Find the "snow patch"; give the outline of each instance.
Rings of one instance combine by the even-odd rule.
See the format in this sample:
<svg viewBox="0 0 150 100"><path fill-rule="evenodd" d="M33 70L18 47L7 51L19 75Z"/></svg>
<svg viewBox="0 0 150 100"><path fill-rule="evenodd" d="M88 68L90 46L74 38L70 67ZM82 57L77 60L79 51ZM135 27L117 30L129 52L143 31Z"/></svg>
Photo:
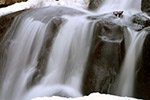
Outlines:
<svg viewBox="0 0 150 100"><path fill-rule="evenodd" d="M143 99L138 99L126 97L112 96L114 95L104 94L97 93L93 93L88 96L81 97L75 98L68 98L55 96L51 97L41 97L30 99L33 100L141 100Z"/></svg>
<svg viewBox="0 0 150 100"><path fill-rule="evenodd" d="M31 8L37 8L51 6L62 6L74 8L79 8L86 9L88 7L89 1L90 0L27 0L29 1L25 2L16 3L7 7L1 8L0 9L0 16L1 16L15 12Z"/></svg>

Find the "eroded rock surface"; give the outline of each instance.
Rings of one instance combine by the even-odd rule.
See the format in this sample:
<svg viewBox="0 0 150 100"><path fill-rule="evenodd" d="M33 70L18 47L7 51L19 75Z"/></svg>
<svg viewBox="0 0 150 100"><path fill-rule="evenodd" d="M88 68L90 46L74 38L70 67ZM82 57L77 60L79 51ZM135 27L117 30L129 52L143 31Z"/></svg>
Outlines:
<svg viewBox="0 0 150 100"><path fill-rule="evenodd" d="M142 98L141 97L143 98L141 99L148 100L150 99L150 60L149 62L150 58L150 27L148 27L144 29L141 31L145 31L149 33L148 34L143 45L143 50L141 55L139 59L139 62L137 66L138 67L137 70L137 76L135 86L136 84L135 89L135 93L136 97Z"/></svg>
<svg viewBox="0 0 150 100"><path fill-rule="evenodd" d="M137 13L139 14L136 14L131 17L132 25L131 27L135 30L137 30L138 31L150 26L150 18L146 15L142 13Z"/></svg>
<svg viewBox="0 0 150 100"><path fill-rule="evenodd" d="M99 6L100 8L101 3L102 5L103 0L89 0L89 7L87 7L91 10L96 10Z"/></svg>
<svg viewBox="0 0 150 100"><path fill-rule="evenodd" d="M115 79L116 78L120 68L124 55L124 35L123 27L116 24L112 22L106 18L102 18L96 22L93 35L94 34L93 38L92 47L88 62L86 72L85 70L85 75L83 83L83 94L89 95L91 92L110 93L111 93Z"/></svg>
<svg viewBox="0 0 150 100"><path fill-rule="evenodd" d="M148 13L150 16L150 0L142 0L141 9L142 11Z"/></svg>

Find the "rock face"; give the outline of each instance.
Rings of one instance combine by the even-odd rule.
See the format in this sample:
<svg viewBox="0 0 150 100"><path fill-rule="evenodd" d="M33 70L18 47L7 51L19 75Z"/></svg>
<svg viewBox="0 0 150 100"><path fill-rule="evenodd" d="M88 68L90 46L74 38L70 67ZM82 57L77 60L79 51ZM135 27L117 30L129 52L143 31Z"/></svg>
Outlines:
<svg viewBox="0 0 150 100"><path fill-rule="evenodd" d="M83 94L87 95L91 93L91 92L110 93L114 94L114 92L112 92L116 86L115 81L117 77L124 57L126 44L127 46L128 44L128 38L129 38L126 33L126 28L120 26L115 23L112 22L115 18L115 16L107 14L108 18L107 19L105 15L92 17L88 17L89 19L94 20L100 20L96 22L96 23L94 31L93 43L91 48L92 48L91 52L85 73L85 75L83 83ZM150 19L144 15L140 13L139 14L133 15L131 18L132 25L127 27L133 28L134 26L134 30L139 31L145 31L149 34L146 39L144 43L142 55L139 58L136 68L137 76L136 81L135 92L134 97L140 98L145 100L149 100L150 98L150 88L149 83L150 85L150 73L149 75L150 69L149 67L150 65L149 61L150 57L150 29L150 25L149 21Z"/></svg>
<svg viewBox="0 0 150 100"><path fill-rule="evenodd" d="M132 28L137 31L138 31L150 26L150 20L146 15L142 13L137 13L139 14L136 14L131 17L131 21L132 23L131 28Z"/></svg>
<svg viewBox="0 0 150 100"><path fill-rule="evenodd" d="M18 2L28 1L26 0L1 0L0 3L0 7L4 7Z"/></svg>
<svg viewBox="0 0 150 100"><path fill-rule="evenodd" d="M7 30L11 25L11 24L15 18L15 17L21 13L23 12L22 11L14 13L4 16L0 17L0 43Z"/></svg>
<svg viewBox="0 0 150 100"><path fill-rule="evenodd" d="M5 0L5 4L9 4L8 5L18 2L26 1L28 0Z"/></svg>
<svg viewBox="0 0 150 100"><path fill-rule="evenodd" d="M141 9L143 12L147 12L150 16L150 0L142 0Z"/></svg>
<svg viewBox="0 0 150 100"><path fill-rule="evenodd" d="M87 7L91 10L94 10L98 8L101 4L103 0L89 0L89 7Z"/></svg>
<svg viewBox="0 0 150 100"><path fill-rule="evenodd" d="M97 21L95 25L94 31L93 35L94 34L93 38L92 47L87 66L83 83L83 94L85 94L87 95L93 92L107 93L111 93L115 79L116 78L120 68L124 55L124 48L123 33L124 35L123 27L120 26L112 22L106 18L99 18L102 20Z"/></svg>
<svg viewBox="0 0 150 100"><path fill-rule="evenodd" d="M150 60L149 62L150 58L150 27L148 27L143 30L144 31L148 32L148 34L145 40L143 47L143 51L141 56L139 60L140 60L138 66L137 74L135 90L136 97L140 98L143 97L142 99L147 100L149 100L150 98Z"/></svg>

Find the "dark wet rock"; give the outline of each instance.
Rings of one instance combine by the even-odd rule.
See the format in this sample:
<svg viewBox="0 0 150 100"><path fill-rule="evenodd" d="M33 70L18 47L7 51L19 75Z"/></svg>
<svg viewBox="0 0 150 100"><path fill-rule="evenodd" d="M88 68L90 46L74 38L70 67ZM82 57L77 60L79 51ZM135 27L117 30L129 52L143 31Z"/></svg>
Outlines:
<svg viewBox="0 0 150 100"><path fill-rule="evenodd" d="M0 4L0 8L7 7L9 5L4 4Z"/></svg>
<svg viewBox="0 0 150 100"><path fill-rule="evenodd" d="M18 2L24 2L28 0L1 0L0 3L0 7L5 7Z"/></svg>
<svg viewBox="0 0 150 100"><path fill-rule="evenodd" d="M133 23L131 27L135 30L139 31L140 30L141 30L146 27L149 27L150 25L150 19L146 14L140 13L138 14L136 14L131 17L131 19L132 23Z"/></svg>
<svg viewBox="0 0 150 100"><path fill-rule="evenodd" d="M123 17L123 11L114 11L113 14L117 17Z"/></svg>
<svg viewBox="0 0 150 100"><path fill-rule="evenodd" d="M46 34L42 48L40 52L39 59L38 57L38 62L39 62L37 66L37 69L32 78L32 79L29 84L31 84L28 86L30 86L37 83L42 77L44 75L46 68L45 68L47 64L48 59L50 50L51 50L51 47L53 42L52 42L54 38L57 34L56 34L58 31L60 27L60 26L65 20L59 17L56 17L51 19L52 20L49 24L47 29Z"/></svg>
<svg viewBox="0 0 150 100"><path fill-rule="evenodd" d="M142 0L141 9L142 11L148 13L150 16L150 0Z"/></svg>
<svg viewBox="0 0 150 100"><path fill-rule="evenodd" d="M100 8L101 3L102 5L103 0L89 0L89 4L88 8L91 10L96 10L99 6Z"/></svg>
<svg viewBox="0 0 150 100"><path fill-rule="evenodd" d="M149 33L148 34L143 45L143 50L138 62L139 62L138 65L137 72L137 76L135 86L135 94L137 98L140 98L145 100L149 100L150 98L150 27L148 27L143 30L141 31L145 31Z"/></svg>
<svg viewBox="0 0 150 100"><path fill-rule="evenodd" d="M91 92L110 93L111 93L113 85L114 85L115 79L117 76L119 72L120 67L124 56L124 50L125 48L123 39L124 35L123 37L124 32L123 31L123 27L120 26L107 20L102 19L102 20L97 21L95 24L94 33L91 50L87 66L87 69L86 69L84 78L83 83L83 94L87 95L91 93Z"/></svg>

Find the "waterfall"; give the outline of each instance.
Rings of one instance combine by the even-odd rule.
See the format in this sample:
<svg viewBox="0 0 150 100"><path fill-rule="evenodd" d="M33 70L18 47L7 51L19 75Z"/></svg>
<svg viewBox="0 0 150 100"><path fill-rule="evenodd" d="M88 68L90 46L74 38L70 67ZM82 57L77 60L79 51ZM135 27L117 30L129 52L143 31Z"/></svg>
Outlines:
<svg viewBox="0 0 150 100"><path fill-rule="evenodd" d="M52 46L52 49L50 54L45 75L39 84L31 89L25 96L26 100L36 97L41 96L50 96L55 95L72 97L76 97L81 96L81 84L84 70L90 48L91 41L92 35L92 27L91 23L80 16L81 17L76 17L70 18L72 17L67 17L67 21L60 29L58 33ZM76 23L77 20L80 20L80 22ZM39 91L38 93L35 91ZM50 92L47 91L52 91Z"/></svg>
<svg viewBox="0 0 150 100"><path fill-rule="evenodd" d="M53 44L51 53L49 57L49 61L48 62L46 75L45 76L43 81L42 79L42 83L46 85L49 84L67 84L67 85L79 90L80 90L80 87L82 76L88 55L90 47L91 39L92 34L91 36L92 31L89 35L89 32L88 27L90 30L89 22L83 18L79 18L82 16L78 17L72 18L69 18L67 23L62 27L58 33L58 35L55 40ZM80 20L80 22L76 23L76 20ZM60 71L61 69L61 73ZM59 72L59 76L58 74ZM68 28L69 27L71 28Z"/></svg>
<svg viewBox="0 0 150 100"><path fill-rule="evenodd" d="M46 7L40 9L32 10L32 9L16 17L12 25L6 33L6 35L10 35L8 39L4 41L4 46L7 41L8 48L6 47L7 51L6 60L2 66L4 71L1 79L0 80L0 100L30 100L35 97L50 96L57 95L55 96L73 97L77 97L82 96L82 92L81 88L84 74L89 55L91 47L93 41L100 41L108 38L106 34L106 36L99 36L98 39L94 39L98 37L96 35L92 41L95 25L95 20L98 22L101 17L97 16L93 16L93 13L83 11L83 9L79 10L72 10L73 6L77 7L84 5L84 8L89 2L89 0L43 0L45 1L39 0L36 3L35 0L30 0L26 2L24 8L33 8ZM140 55L144 41L148 33L144 31L135 31L127 27L131 40L129 46L126 51L125 59L122 65L118 83L119 84L115 91L117 95L129 96L133 96L134 83L136 64ZM133 14L140 12L141 0L133 1L135 0L105 0L102 5L94 14L102 14L120 10L124 11L123 18L120 18L113 16L115 20L112 25L119 25L114 22L119 20L121 24L122 24L128 27L130 21L132 20L127 19ZM29 85L37 70L42 70L37 68L39 62L40 54L42 51L45 40L50 30L52 30L52 34L57 36L52 37L52 46L48 48L50 49L47 54L48 60L44 62L43 66L42 66L45 70L36 84ZM53 33L53 29L50 29L49 26L56 17L57 20L57 17L61 19L61 25L57 31ZM110 42L117 41L113 37L113 32L107 25L101 30L96 31L103 32L108 32L112 33L107 35L111 38L110 41L105 42ZM0 16L7 14L12 11L7 9L0 9ZM56 9L54 8L51 9L44 6L48 6L51 5L57 5ZM62 6L72 6L71 8L59 8L60 4ZM104 79L104 84L109 79L108 75L105 81ZM100 22L101 23L98 25L105 24L105 22ZM113 84L113 79L109 81ZM95 85L99 86L100 82ZM58 26L53 26L54 29ZM94 33L98 36L100 34ZM114 78L117 73L115 72ZM58 12L55 12L57 8ZM100 40L99 37L103 37ZM13 8L14 6L9 7ZM118 27L121 28L122 26ZM97 52L100 53L101 51Z"/></svg>
<svg viewBox="0 0 150 100"><path fill-rule="evenodd" d="M143 43L147 35L147 32L143 31L141 32L137 32L132 30L128 28L128 30L130 34L131 40L130 44L126 53L126 56L123 64L122 67L119 78L119 85L116 90L116 93L122 96L133 96L134 94L134 84L136 72L136 67L137 61L141 53L143 45Z"/></svg>
<svg viewBox="0 0 150 100"><path fill-rule="evenodd" d="M6 34L13 35L5 41L11 41L8 48L7 60L5 66L3 66L4 70L4 74L3 75L1 88L0 93L0 98L3 100L20 100L21 97L25 100L29 100L34 97L41 96L47 96L58 95L63 96L74 97L81 96L81 87L82 79L87 60L90 49L91 42L93 29L93 24L87 20L85 16L63 16L62 18L66 20L61 26L57 34L56 38L54 38L53 44L51 48L51 51L49 55L49 59L47 62L46 71L44 75L41 80L37 84L30 88L27 88L29 84L28 84L31 79L36 71L37 67L39 56L45 37L49 29L49 24L52 21L45 17L39 20L33 18L34 14L30 13L21 19L19 18L23 16L21 16L16 18L13 26L17 27L11 27ZM81 20L78 23L77 20ZM16 23L20 21L20 24ZM45 20L50 20L46 22Z"/></svg>
<svg viewBox="0 0 150 100"><path fill-rule="evenodd" d="M60 29L58 33L52 46L51 53L50 53L46 71L46 74L38 85L34 87L26 94L25 99L26 100L36 97L41 96L50 96L55 95L71 97L76 97L81 96L81 84L84 70L87 59L89 53L92 35L92 29L93 27L89 21L85 19L80 16L81 17L76 17L70 18L72 17L67 17L67 21ZM75 22L80 19L80 22ZM52 91L50 92L47 91Z"/></svg>
<svg viewBox="0 0 150 100"><path fill-rule="evenodd" d="M140 11L141 9L141 0L135 0L137 1L133 0L122 0L124 1L118 0L107 0L103 1L103 3L101 7L100 6L97 12L101 14L106 13L112 12L115 11L126 11L130 12L130 14L131 16L131 13L135 13Z"/></svg>
<svg viewBox="0 0 150 100"><path fill-rule="evenodd" d="M140 55L142 49L143 43L147 34L147 32L137 32L129 28L127 29L129 32L131 40L130 42L131 42L126 52L125 58L123 63L119 78L119 80L117 80L119 84L115 90L117 95L126 96L133 96L134 89L135 73L136 69L136 65L138 58ZM103 5L96 11L101 14L105 13L109 13L115 11L124 11L123 15L125 15L123 19L122 17L122 22L129 23L125 21L128 20L129 22L129 17L132 15L141 11L141 0L137 0L135 4L135 1L133 0L122 0L124 1L118 0L105 0L104 2L103 0Z"/></svg>
<svg viewBox="0 0 150 100"><path fill-rule="evenodd" d="M7 59L6 63L4 67L4 72L1 89L0 92L0 98L3 100L18 100L22 97L24 92L26 91L26 87L28 80L34 72L37 64L38 55L40 51L45 34L46 29L46 25L39 21L37 21L32 18L25 18L27 19L23 19L19 25L17 25L17 29L10 29L11 31L7 33L9 34L13 34L13 38L12 40L8 40L6 41L11 41L11 43L9 46L8 50ZM12 32L14 33L11 33Z"/></svg>

